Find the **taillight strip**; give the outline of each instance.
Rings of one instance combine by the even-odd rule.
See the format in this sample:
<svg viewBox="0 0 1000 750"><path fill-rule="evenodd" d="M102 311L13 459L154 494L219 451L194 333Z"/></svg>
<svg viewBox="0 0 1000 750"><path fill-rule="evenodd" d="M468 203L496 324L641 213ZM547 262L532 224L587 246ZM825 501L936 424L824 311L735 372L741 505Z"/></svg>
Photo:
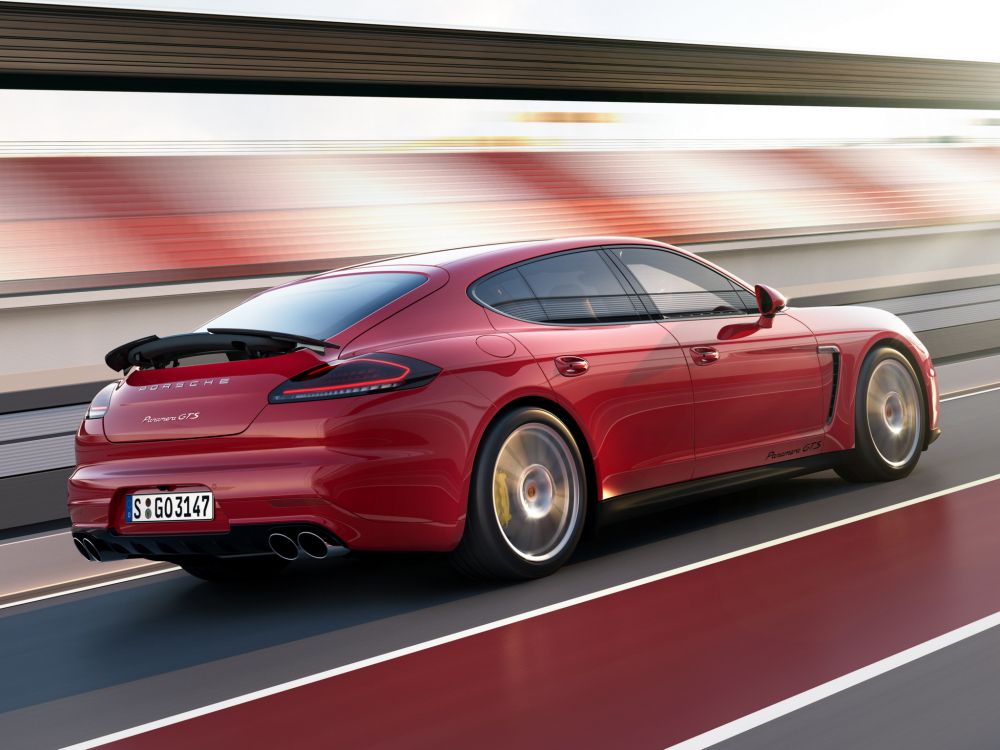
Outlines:
<svg viewBox="0 0 1000 750"><path fill-rule="evenodd" d="M405 379L411 371L410 367L393 362L368 358L348 360L353 363L362 362L369 362L392 366L398 368L402 371L400 375L390 378L321 387L292 389L282 390L283 394L291 394L325 392L396 383Z"/></svg>

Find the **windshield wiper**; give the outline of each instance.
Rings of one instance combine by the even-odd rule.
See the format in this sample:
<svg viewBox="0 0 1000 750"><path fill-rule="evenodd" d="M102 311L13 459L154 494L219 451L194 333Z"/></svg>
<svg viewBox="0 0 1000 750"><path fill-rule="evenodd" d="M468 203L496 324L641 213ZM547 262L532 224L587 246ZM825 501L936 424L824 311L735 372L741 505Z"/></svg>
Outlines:
<svg viewBox="0 0 1000 750"><path fill-rule="evenodd" d="M315 338L293 334L254 329L232 328L207 328L208 332L213 334L234 335L247 335L258 336L272 339L276 341L288 341L311 347L317 347L323 349L340 349L339 345Z"/></svg>

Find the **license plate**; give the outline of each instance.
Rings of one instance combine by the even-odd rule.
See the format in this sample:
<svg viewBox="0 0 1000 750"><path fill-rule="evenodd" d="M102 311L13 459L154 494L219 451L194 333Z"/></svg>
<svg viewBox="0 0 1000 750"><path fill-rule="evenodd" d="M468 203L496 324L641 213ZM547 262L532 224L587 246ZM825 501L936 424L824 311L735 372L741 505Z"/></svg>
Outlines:
<svg viewBox="0 0 1000 750"><path fill-rule="evenodd" d="M125 511L125 519L127 523L214 520L214 500L212 492L198 492L196 493L177 493L135 494L126 496Z"/></svg>

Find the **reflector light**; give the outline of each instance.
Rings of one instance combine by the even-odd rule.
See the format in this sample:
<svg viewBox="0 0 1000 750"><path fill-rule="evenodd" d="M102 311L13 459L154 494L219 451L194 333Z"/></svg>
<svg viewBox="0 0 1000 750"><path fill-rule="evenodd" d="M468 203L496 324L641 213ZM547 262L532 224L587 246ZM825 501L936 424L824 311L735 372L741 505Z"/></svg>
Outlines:
<svg viewBox="0 0 1000 750"><path fill-rule="evenodd" d="M282 384L269 395L269 402L276 403L335 398L411 388L427 384L440 372L439 368L422 361L391 354L377 354L323 365L309 370Z"/></svg>
<svg viewBox="0 0 1000 750"><path fill-rule="evenodd" d="M86 419L101 419L107 412L110 405L112 395L114 391L120 383L120 380L107 385L99 391L92 401L86 414Z"/></svg>

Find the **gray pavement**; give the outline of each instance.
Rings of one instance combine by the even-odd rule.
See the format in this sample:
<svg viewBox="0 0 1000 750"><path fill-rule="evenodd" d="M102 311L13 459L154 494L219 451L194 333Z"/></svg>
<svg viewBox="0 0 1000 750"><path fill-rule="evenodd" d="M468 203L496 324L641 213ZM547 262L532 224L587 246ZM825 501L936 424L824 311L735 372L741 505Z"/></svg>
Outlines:
<svg viewBox="0 0 1000 750"><path fill-rule="evenodd" d="M70 533L66 532L48 533L29 538L0 542L0 605L20 595L38 594L93 582L97 578L113 577L157 568L163 565L144 560L125 560L101 564L89 563L78 553L70 540Z"/></svg>
<svg viewBox="0 0 1000 750"><path fill-rule="evenodd" d="M955 394L972 390L995 384L1000 384L1000 355L970 359L938 366L939 385L942 395Z"/></svg>
<svg viewBox="0 0 1000 750"><path fill-rule="evenodd" d="M715 746L719 750L776 750L805 748L816 750L995 750L1000 744L1000 628L994 628L816 703Z"/></svg>

